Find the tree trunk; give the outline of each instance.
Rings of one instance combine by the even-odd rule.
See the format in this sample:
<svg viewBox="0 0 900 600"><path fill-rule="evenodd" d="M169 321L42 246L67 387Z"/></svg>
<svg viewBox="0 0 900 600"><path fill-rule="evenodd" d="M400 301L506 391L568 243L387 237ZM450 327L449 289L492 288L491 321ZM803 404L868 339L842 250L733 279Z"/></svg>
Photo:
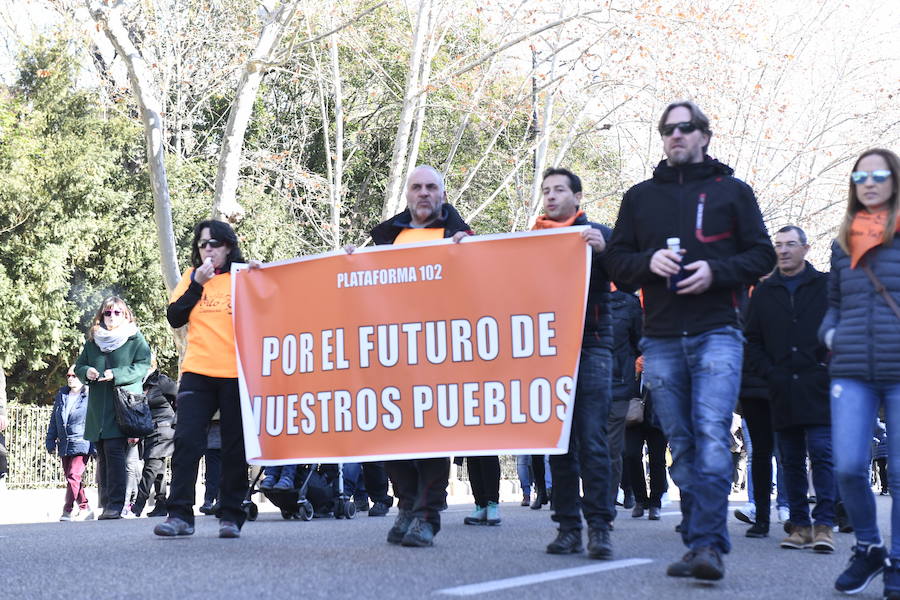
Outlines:
<svg viewBox="0 0 900 600"><path fill-rule="evenodd" d="M172 213L164 157L164 129L161 105L155 93L152 78L140 53L130 40L128 32L122 24L120 10L123 2L114 2L111 7L105 9L101 3L88 1L88 7L94 20L101 28L126 66L131 87L137 101L143 125L152 194L154 199L154 214L160 251L160 257L163 279L168 292L172 293L180 278L172 221Z"/></svg>
<svg viewBox="0 0 900 600"><path fill-rule="evenodd" d="M244 67L229 113L229 117L224 131L216 177L212 214L215 219L234 221L238 220L244 215L244 210L237 201L237 190L241 158L246 130L249 123L259 87L287 26L297 9L297 1L279 3L272 11L262 9L265 13L263 27L253 52Z"/></svg>
<svg viewBox="0 0 900 600"><path fill-rule="evenodd" d="M410 60L409 71L393 146L382 214L382 219L387 219L400 211L402 204L401 191L406 173L407 160L410 134L418 104L420 66L424 56L427 33L428 15L432 0L420 0L417 15Z"/></svg>

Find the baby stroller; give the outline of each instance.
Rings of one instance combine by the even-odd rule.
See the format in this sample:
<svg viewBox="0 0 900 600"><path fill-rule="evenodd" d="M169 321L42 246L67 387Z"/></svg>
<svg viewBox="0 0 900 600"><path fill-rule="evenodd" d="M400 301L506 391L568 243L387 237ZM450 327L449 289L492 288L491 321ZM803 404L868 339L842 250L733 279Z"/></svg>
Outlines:
<svg viewBox="0 0 900 600"><path fill-rule="evenodd" d="M255 511L256 506L251 499L252 494L259 492L280 509L282 517L286 520L294 519L308 521L316 515L332 515L336 518L353 519L356 513L356 506L345 489L342 464L336 465L299 465L294 478L294 489L261 489L258 484L263 474L262 468L254 479L242 504L248 512L248 519Z"/></svg>

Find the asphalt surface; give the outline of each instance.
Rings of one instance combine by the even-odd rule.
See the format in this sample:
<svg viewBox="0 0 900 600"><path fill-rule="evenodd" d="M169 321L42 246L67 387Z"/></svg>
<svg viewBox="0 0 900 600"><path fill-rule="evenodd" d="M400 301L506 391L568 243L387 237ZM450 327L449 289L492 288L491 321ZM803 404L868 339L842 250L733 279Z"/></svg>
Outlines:
<svg viewBox="0 0 900 600"><path fill-rule="evenodd" d="M547 509L536 511L509 502L501 506L502 524L495 527L464 526L470 505L452 505L443 514L443 527L432 548L402 548L384 542L397 509L386 518L371 518L362 512L353 520L318 519L308 522L283 520L278 512L261 512L257 521L247 523L239 540L218 539L216 519L198 516L195 535L183 538L156 538L151 529L160 519L0 525L0 598L89 598L93 599L234 598L435 598L471 597L488 599L575 598L639 599L722 598L794 600L843 597L832 589L833 580L845 565L854 536L835 533L837 551L831 555L819 555L807 550L782 550L777 546L783 535L775 522L769 538L760 540L743 537L746 525L729 518L733 549L726 560L726 579L714 584L665 577L666 566L685 552L673 527L680 521L677 502L663 509L663 520L632 519L629 511L620 510L612 536L616 557L611 561L594 561L583 555L554 556L543 551L556 534ZM889 522L890 497L877 498L882 532ZM856 598L881 598L880 578Z"/></svg>

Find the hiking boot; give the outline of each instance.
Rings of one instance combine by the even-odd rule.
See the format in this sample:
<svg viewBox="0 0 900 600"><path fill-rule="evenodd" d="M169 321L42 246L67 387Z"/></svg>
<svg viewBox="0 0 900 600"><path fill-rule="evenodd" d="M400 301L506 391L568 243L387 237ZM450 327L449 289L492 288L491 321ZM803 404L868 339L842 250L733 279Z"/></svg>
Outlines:
<svg viewBox="0 0 900 600"><path fill-rule="evenodd" d="M768 537L769 529L769 523L764 523L759 521L755 523L746 531L745 536L749 538L763 538Z"/></svg>
<svg viewBox="0 0 900 600"><path fill-rule="evenodd" d="M232 539L240 537L240 529L235 522L226 520L220 520L219 525L219 538L225 538Z"/></svg>
<svg viewBox="0 0 900 600"><path fill-rule="evenodd" d="M900 561L892 558L885 567L883 576L884 584L884 600L900 600Z"/></svg>
<svg viewBox="0 0 900 600"><path fill-rule="evenodd" d="M155 535L165 537L169 537L191 535L194 533L194 526L179 518L175 517L168 517L165 521L156 525L153 530Z"/></svg>
<svg viewBox="0 0 900 600"><path fill-rule="evenodd" d="M72 521L72 510L64 510L61 515L59 519L60 522L68 521Z"/></svg>
<svg viewBox="0 0 900 600"><path fill-rule="evenodd" d="M472 513L468 516L464 518L464 524L469 525L482 525L486 524L486 516L487 508L476 505Z"/></svg>
<svg viewBox="0 0 900 600"><path fill-rule="evenodd" d="M660 507L650 507L648 510L648 520L661 520L661 511Z"/></svg>
<svg viewBox="0 0 900 600"><path fill-rule="evenodd" d="M812 550L818 553L830 553L834 551L834 546L832 532L832 526L828 525L816 524L813 528L813 535Z"/></svg>
<svg viewBox="0 0 900 600"><path fill-rule="evenodd" d="M693 566L693 561L695 554L693 550L689 551L678 561L671 563L667 568L666 575L672 577L691 577Z"/></svg>
<svg viewBox="0 0 900 600"><path fill-rule="evenodd" d="M790 535L782 540L780 544L780 548L791 549L803 549L811 547L813 542L811 526L794 526Z"/></svg>
<svg viewBox="0 0 900 600"><path fill-rule="evenodd" d="M711 547L701 547L696 550L692 563L691 575L697 579L709 581L713 581L722 579L724 575L724 565L722 561L720 553L715 549Z"/></svg>
<svg viewBox="0 0 900 600"><path fill-rule="evenodd" d="M589 558L606 560L611 559L613 555L613 551L610 537L610 533L608 529L593 528L589 528L588 533L588 540L587 549Z"/></svg>
<svg viewBox="0 0 900 600"><path fill-rule="evenodd" d="M858 543L851 548L852 555L845 570L838 577L834 585L835 589L846 594L855 594L863 591L875 577L883 571L888 564L887 553L883 544L865 546Z"/></svg>
<svg viewBox="0 0 900 600"><path fill-rule="evenodd" d="M370 517L379 517L386 516L389 511L390 505L386 503L375 501L367 512Z"/></svg>
<svg viewBox="0 0 900 600"><path fill-rule="evenodd" d="M487 504L486 510L485 523L491 526L499 525L501 523L501 519L499 511L499 507L498 503L492 501Z"/></svg>
<svg viewBox="0 0 900 600"><path fill-rule="evenodd" d="M555 540L546 547L546 552L552 554L560 554L579 553L583 551L581 539L581 529L573 529L571 530L560 530Z"/></svg>
<svg viewBox="0 0 900 600"><path fill-rule="evenodd" d="M420 518L414 518L401 541L401 545L407 547L424 547L433 546L433 541L435 533L432 524Z"/></svg>
<svg viewBox="0 0 900 600"><path fill-rule="evenodd" d="M387 537L387 542L393 544L400 544L408 529L413 519L412 515L410 511L400 509L392 527L389 531Z"/></svg>
<svg viewBox="0 0 900 600"><path fill-rule="evenodd" d="M734 515L738 520L751 525L756 522L756 508L754 503L748 503L734 510Z"/></svg>

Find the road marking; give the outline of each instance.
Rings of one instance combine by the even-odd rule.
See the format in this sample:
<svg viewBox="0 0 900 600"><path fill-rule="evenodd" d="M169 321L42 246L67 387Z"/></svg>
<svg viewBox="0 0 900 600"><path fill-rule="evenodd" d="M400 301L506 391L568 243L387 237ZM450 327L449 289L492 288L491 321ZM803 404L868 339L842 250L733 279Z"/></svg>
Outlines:
<svg viewBox="0 0 900 600"><path fill-rule="evenodd" d="M652 559L626 559L587 566L565 569L472 584L438 590L433 593L455 596L471 596L506 589L574 577L623 568L651 563Z"/></svg>

